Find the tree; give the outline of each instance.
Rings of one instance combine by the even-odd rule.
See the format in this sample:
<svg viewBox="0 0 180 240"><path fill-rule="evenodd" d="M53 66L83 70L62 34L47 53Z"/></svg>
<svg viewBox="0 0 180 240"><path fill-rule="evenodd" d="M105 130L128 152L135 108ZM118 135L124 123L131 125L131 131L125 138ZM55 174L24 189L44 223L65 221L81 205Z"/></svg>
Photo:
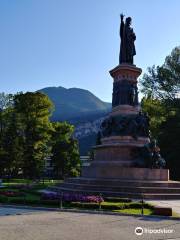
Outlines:
<svg viewBox="0 0 180 240"><path fill-rule="evenodd" d="M167 161L167 165L170 169L171 177L173 179L180 179L179 164L179 156L180 152L179 148L180 140L180 124L179 126L180 118L180 77L180 46L173 49L170 55L166 57L164 64L160 66L148 68L148 74L144 75L140 82L141 90L145 97L143 98L142 102L142 106L143 110L149 113L151 119L150 123L150 127L153 137L156 137L159 141L159 146L160 144L162 154Z"/></svg>
<svg viewBox="0 0 180 240"><path fill-rule="evenodd" d="M162 123L159 129L159 133L158 137L163 155L164 155L167 163L167 166L170 170L170 178L176 180L180 180L180 170L179 172L180 167L180 163L179 159L180 151L179 147L180 145L180 112L175 112L177 113L173 116L169 116L166 120L166 121Z"/></svg>
<svg viewBox="0 0 180 240"><path fill-rule="evenodd" d="M7 109L5 114L4 119L6 123L5 134L3 137L3 148L5 153L4 160L5 163L4 168L4 174L7 176L12 176L17 174L21 164L23 155L23 150L21 142L22 142L22 138L20 134L19 133L19 125L17 117L14 111L14 109Z"/></svg>
<svg viewBox="0 0 180 240"><path fill-rule="evenodd" d="M170 55L166 57L164 64L161 66L156 66L158 67L153 66L148 68L148 73L144 75L142 79L140 81L140 85L142 93L147 97L164 100L171 100L171 101L177 98L179 94L180 90L180 47L175 47L172 51Z"/></svg>
<svg viewBox="0 0 180 240"><path fill-rule="evenodd" d="M57 177L62 178L69 176L78 176L80 172L80 160L79 153L78 144L77 140L74 139L72 135L74 130L73 126L65 122L55 122L57 123L53 123L52 140L52 161L54 166L55 174Z"/></svg>
<svg viewBox="0 0 180 240"><path fill-rule="evenodd" d="M23 157L22 168L24 177L31 178L35 178L39 177L44 167L45 158L49 155L50 151L49 143L51 135L50 134L51 124L49 121L49 117L51 114L53 107L52 103L47 96L38 92L34 93L28 92L24 94L19 94L15 95L14 100L14 109L18 119L20 125L18 129L20 135L22 139L21 143L23 147Z"/></svg>
<svg viewBox="0 0 180 240"><path fill-rule="evenodd" d="M160 125L166 120L166 116L167 114L166 109L163 103L158 99L154 99L150 97L146 98L144 97L142 100L141 105L144 112L148 112L149 117L150 119L150 123L151 137L153 138L157 137L159 130Z"/></svg>
<svg viewBox="0 0 180 240"><path fill-rule="evenodd" d="M30 178L32 179L40 177L44 170L46 158L52 156L53 161L55 168L56 175L61 177L70 176L75 176L79 175L80 169L80 162L78 146L78 142L73 137L74 127L66 122L62 123L51 123L49 120L53 107L52 103L46 95L38 92L34 93L28 91L26 94L20 93L13 96L11 95L0 94L0 104L1 108L0 115L0 173L2 177L3 175L10 176L17 176L20 170L25 178Z"/></svg>
<svg viewBox="0 0 180 240"><path fill-rule="evenodd" d="M0 93L0 174L2 177L5 173L5 168L6 170L6 172L11 172L9 171L10 161L10 157L9 159L10 154L9 150L10 142L8 137L10 136L12 139L12 131L9 136L8 134L8 130L10 125L10 120L12 115L13 109L12 104L13 106L13 95L10 94Z"/></svg>

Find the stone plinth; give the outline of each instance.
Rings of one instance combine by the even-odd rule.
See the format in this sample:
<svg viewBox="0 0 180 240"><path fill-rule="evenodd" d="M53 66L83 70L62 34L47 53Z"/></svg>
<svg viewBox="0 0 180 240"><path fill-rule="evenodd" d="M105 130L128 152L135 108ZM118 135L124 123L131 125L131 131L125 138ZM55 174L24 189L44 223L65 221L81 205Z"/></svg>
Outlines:
<svg viewBox="0 0 180 240"><path fill-rule="evenodd" d="M112 112L111 110L110 116L123 115L127 115L132 114L130 115L134 114L138 114L140 110L140 106L136 106L124 105L118 105L120 106L113 107Z"/></svg>
<svg viewBox="0 0 180 240"><path fill-rule="evenodd" d="M125 64L121 64L116 67L110 71L110 75L111 75L114 81L113 86L113 94L112 107L113 107L111 115L118 114L122 114L120 115L127 114L136 114L139 112L140 108L138 104L138 98L137 83L137 79L141 73L143 71L139 68L138 68L134 65ZM132 97L132 92L135 91L134 93L134 97Z"/></svg>
<svg viewBox="0 0 180 240"><path fill-rule="evenodd" d="M93 166L96 165L102 165L103 167L107 166L108 169L109 165L120 166L126 166L130 167L135 165L135 161L138 161L135 157L135 153L137 149L137 148L142 147L146 144L149 143L149 138L145 138L141 137L136 140L134 139L130 136L110 136L112 137L102 138L102 144L94 147L94 157Z"/></svg>
<svg viewBox="0 0 180 240"><path fill-rule="evenodd" d="M115 179L117 178L123 180L144 180L165 181L169 180L169 169L160 169L140 168L134 167L137 160L133 152L139 148L150 142L149 138L139 137L138 139L134 139L130 136L110 136L112 137L102 138L102 144L94 147L94 160L92 161L90 166L82 168L82 177L93 178L101 178L105 179L108 178Z"/></svg>
<svg viewBox="0 0 180 240"><path fill-rule="evenodd" d="M133 159L132 152L134 148L132 145L132 147L125 145L124 146L116 144L112 144L110 145L102 145L96 148L94 148L94 153L95 157L94 164L98 165L102 165L104 167L106 166L108 169L109 165L128 166L132 166L133 164Z"/></svg>
<svg viewBox="0 0 180 240"><path fill-rule="evenodd" d="M131 136L111 136L109 137L105 137L101 139L102 144L95 147L96 149L100 148L104 146L106 146L106 144L118 144L120 146L128 146L143 147L144 145L149 143L150 141L150 139L146 137L139 137L136 139L135 139Z"/></svg>
<svg viewBox="0 0 180 240"><path fill-rule="evenodd" d="M134 170L129 170L130 166L132 168L138 164L136 163L142 161L138 155L139 149L150 142L149 138L144 136L134 136L135 134L133 131L134 127L131 127L136 125L136 120L140 110L138 102L137 79L142 71L142 70L134 65L125 64L121 64L116 67L110 71L110 75L111 75L114 81L113 94L113 107L111 112L109 115L110 122L106 123L108 126L103 133L103 137L101 139L101 144L93 148L94 152L94 159L90 167L88 168L87 173L89 177L107 177L125 179L133 174L129 175L129 171L133 171ZM121 171L122 168L128 169L128 171L125 175L125 170ZM132 88L134 91L134 99L132 96ZM83 176L87 175L83 170ZM129 131L133 136L129 135Z"/></svg>
<svg viewBox="0 0 180 240"><path fill-rule="evenodd" d="M91 166L87 167L83 167L82 172L82 177L92 178L113 179L117 178L123 180L139 180L158 181L168 181L169 179L169 170L167 169L158 169L140 168L124 167L116 165L118 164L114 164L107 166L105 163L104 167L101 163L101 165L94 164Z"/></svg>
<svg viewBox="0 0 180 240"><path fill-rule="evenodd" d="M142 71L142 69L137 67L134 65L124 64L120 64L109 72L112 77L113 77L114 81L120 81L127 80L132 82L137 83L137 79L140 75Z"/></svg>

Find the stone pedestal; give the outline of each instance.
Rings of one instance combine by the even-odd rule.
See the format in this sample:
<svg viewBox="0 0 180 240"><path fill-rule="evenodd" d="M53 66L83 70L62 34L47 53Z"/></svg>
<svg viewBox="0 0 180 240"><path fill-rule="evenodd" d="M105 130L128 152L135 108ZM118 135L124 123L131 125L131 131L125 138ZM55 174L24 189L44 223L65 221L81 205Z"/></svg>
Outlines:
<svg viewBox="0 0 180 240"><path fill-rule="evenodd" d="M113 108L110 114L110 116L124 115L133 114L137 114L140 110L140 106L136 106L124 105L119 105L121 106L113 107Z"/></svg>
<svg viewBox="0 0 180 240"><path fill-rule="evenodd" d="M135 161L137 160L135 157L135 152L137 148L142 147L146 144L150 142L148 138L139 138L136 140L134 139L130 136L110 136L112 137L103 138L102 140L102 144L94 147L94 155L93 166L94 164L98 165L103 164L103 166L107 165L107 169L110 164L113 165L117 165L123 167L123 166L127 167L132 167L135 165Z"/></svg>
<svg viewBox="0 0 180 240"><path fill-rule="evenodd" d="M125 64L121 64L116 67L110 71L110 75L112 76L113 80L113 92L112 107L113 107L111 115L122 114L136 114L139 112L140 108L138 102L137 80L137 79L140 75L142 71L142 69L138 68L134 65ZM134 95L134 100L130 98L132 98L132 91L134 91L135 97Z"/></svg>
<svg viewBox="0 0 180 240"><path fill-rule="evenodd" d="M137 67L135 66L137 65L125 64L121 64L117 66L113 69L109 71L110 75L113 77L114 81L116 81L129 80L129 81L137 83L137 79L140 75L142 71L142 69Z"/></svg>
<svg viewBox="0 0 180 240"><path fill-rule="evenodd" d="M144 136L138 136L136 139L132 136L128 135L128 128L125 133L118 133L118 125L117 127L117 133L113 130L109 135L111 136L106 136L102 137L101 141L101 145L96 146L93 148L94 152L94 159L91 165L86 169L82 169L82 176L95 177L107 177L123 179L132 176L133 171L132 167L134 167L137 160L138 160L134 153L137 152L137 148L142 148L144 145L149 143L149 138ZM141 69L136 67L135 65L122 64L110 71L110 75L112 76L114 81L113 96L113 107L111 112L109 115L109 119L111 118L115 119L115 117L126 117L131 116L129 121L133 121L140 111L140 107L138 103L138 95L137 90L134 96L131 96L131 87L136 90L137 88L137 78L141 73ZM168 179L167 178L167 174L163 174L164 178ZM142 174L144 175L139 178L141 178L146 174ZM136 178L140 175L138 174Z"/></svg>
<svg viewBox="0 0 180 240"><path fill-rule="evenodd" d="M180 182L173 182L169 180L169 169L161 169L164 165L165 161L161 157L155 141L150 143L149 134L149 118L147 114L141 112L141 108L138 99L138 95L137 80L143 70L131 64L126 63L133 63L133 56L125 56L128 45L124 46L124 41L120 51L120 62L127 62L119 65L110 71L110 74L113 79L112 111L101 124L101 130L97 136L101 136L101 140L98 145L93 147L94 157L90 163L82 166L81 177L77 178L71 178L67 179L57 187L57 191L65 191L78 193L98 194L100 193L104 196L115 196L126 198L163 199L180 199ZM121 24L121 34L123 33Z"/></svg>
<svg viewBox="0 0 180 240"><path fill-rule="evenodd" d="M123 167L121 166L116 163L100 164L96 163L89 167L83 167L82 170L82 177L88 178L101 179L117 179L121 180L142 181L169 181L169 170L167 169L155 169L143 168Z"/></svg>
<svg viewBox="0 0 180 240"><path fill-rule="evenodd" d="M107 179L105 178L128 180L144 180L169 181L169 173L168 169L153 169L142 167L137 167L136 163L140 160L136 153L146 145L149 144L150 140L148 136L139 136L140 133L136 123L140 109L140 105L138 103L138 92L134 90L134 95L131 97L131 88L137 91L137 78L141 73L141 69L136 67L135 65L121 64L110 71L110 75L112 76L114 81L113 96L113 107L111 112L108 117L109 121L107 125L107 130L104 134L108 135L102 137L100 145L94 146L94 158L90 166L82 168L82 177L95 178L100 178ZM122 117L126 119L127 125L125 131L120 129L119 128L118 123L120 126ZM138 131L137 135L135 136L132 126L137 127ZM113 123L117 126L112 127ZM129 136L128 133L132 133Z"/></svg>
<svg viewBox="0 0 180 240"><path fill-rule="evenodd" d="M101 127L101 132L102 136L100 144L93 147L94 154L94 158L87 166L82 166L81 177L77 178L66 179L66 181L57 187L57 191L66 191L93 194L98 194L100 193L104 196L113 196L133 198L156 199L180 199L180 182L169 182L169 170L143 167L137 167L138 156L135 154L150 142L148 133L143 125L144 124L139 113L141 109L138 102L137 79L141 73L141 69L136 67L135 65L121 64L109 72L114 82L113 93L112 110L105 120Z"/></svg>

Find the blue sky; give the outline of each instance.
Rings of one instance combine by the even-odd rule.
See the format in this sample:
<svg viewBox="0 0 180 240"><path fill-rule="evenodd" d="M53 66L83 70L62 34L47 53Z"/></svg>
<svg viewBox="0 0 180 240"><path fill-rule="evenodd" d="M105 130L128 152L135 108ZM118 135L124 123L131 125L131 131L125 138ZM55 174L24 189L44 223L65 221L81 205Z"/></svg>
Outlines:
<svg viewBox="0 0 180 240"><path fill-rule="evenodd" d="M180 0L153 0L149 1L141 0L39 0L0 0L0 92L13 93L20 91L34 91L44 87L50 86L77 87L87 89L105 101L111 101L112 91L112 80L109 75L109 71L118 64L119 46L120 42L119 35L119 15L122 11L125 15L131 16L133 20L133 27L137 37L136 44L137 55L134 63L145 71L147 67L156 64L162 64L166 55L168 55L175 46L180 45Z"/></svg>

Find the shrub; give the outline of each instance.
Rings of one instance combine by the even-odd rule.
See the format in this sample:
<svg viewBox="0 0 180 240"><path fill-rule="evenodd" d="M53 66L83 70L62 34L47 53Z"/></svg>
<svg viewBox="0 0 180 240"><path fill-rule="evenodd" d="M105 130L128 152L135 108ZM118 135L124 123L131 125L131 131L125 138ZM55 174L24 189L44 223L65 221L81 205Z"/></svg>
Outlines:
<svg viewBox="0 0 180 240"><path fill-rule="evenodd" d="M132 200L127 198L112 197L104 197L104 200L108 202L115 202L122 203L120 202L124 203L128 203L132 202Z"/></svg>
<svg viewBox="0 0 180 240"><path fill-rule="evenodd" d="M0 203L6 203L8 199L6 196L0 195Z"/></svg>

